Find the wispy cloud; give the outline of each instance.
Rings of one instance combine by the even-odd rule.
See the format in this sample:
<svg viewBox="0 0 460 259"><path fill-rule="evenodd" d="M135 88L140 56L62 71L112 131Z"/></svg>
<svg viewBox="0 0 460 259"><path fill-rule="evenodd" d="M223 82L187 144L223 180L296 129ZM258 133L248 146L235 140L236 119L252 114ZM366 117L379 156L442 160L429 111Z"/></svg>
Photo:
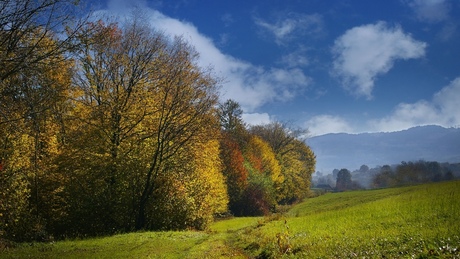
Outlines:
<svg viewBox="0 0 460 259"><path fill-rule="evenodd" d="M232 99L237 100L246 112L253 112L259 107L267 103L274 101L286 101L292 98L305 89L310 85L311 80L301 69L290 68L286 69L274 67L267 68L253 65L249 62L235 58L220 51L212 39L200 33L194 25L185 21L178 20L167 16L156 10L149 8L145 5L144 1L140 1L137 6L141 5L145 16L153 27L170 35L179 35L191 43L200 54L199 65L203 67L207 67L212 66L216 75L223 78L224 82L222 88L222 99ZM106 11L111 13L115 13L120 16L126 16L131 12L124 2L119 0L112 0L110 5L112 9ZM120 4L125 6L120 8Z"/></svg>
<svg viewBox="0 0 460 259"><path fill-rule="evenodd" d="M364 131L371 132L390 132L404 130L413 127L423 125L439 125L445 127L460 127L460 113L458 107L458 100L460 100L460 76L432 96L432 100L422 100L412 103L401 103L396 106L390 114L381 118L371 119L360 123L360 127L359 132L355 126L357 122L352 122L342 117L325 114L315 116L308 120L305 124L313 136L322 135L329 133L337 133L341 132L348 133L359 133Z"/></svg>
<svg viewBox="0 0 460 259"><path fill-rule="evenodd" d="M270 36L274 36L275 42L279 45L284 45L290 42L291 40L310 35L311 36L316 36L320 34L323 30L323 20L321 15L317 14L308 14L289 13L288 15L283 17L279 18L272 23L260 18L254 18L255 24L261 28L263 32L268 32Z"/></svg>
<svg viewBox="0 0 460 259"><path fill-rule="evenodd" d="M354 131L349 122L347 122L343 117L326 114L315 116L309 120L304 124L308 129L311 136L315 136L322 135L330 133L344 133L342 132L351 133Z"/></svg>
<svg viewBox="0 0 460 259"><path fill-rule="evenodd" d="M267 124L271 122L271 118L270 118L269 114L265 113L243 113L242 118L244 122L250 125L260 125Z"/></svg>
<svg viewBox="0 0 460 259"><path fill-rule="evenodd" d="M458 27L457 22L454 22L450 13L452 9L452 0L404 0L405 4L410 7L413 11L416 19L421 22L428 24L436 24L441 23L442 27L437 34L438 39L445 42L452 38L456 32ZM431 29L436 29L435 27Z"/></svg>
<svg viewBox="0 0 460 259"><path fill-rule="evenodd" d="M452 22L453 23L446 23L443 27L439 32L437 36L438 36L440 40L446 42L450 39L456 34L458 25Z"/></svg>
<svg viewBox="0 0 460 259"><path fill-rule="evenodd" d="M335 41L332 51L334 56L333 69L333 74L341 80L343 87L357 96L363 96L371 100L375 81L377 76L387 73L393 66L395 61L400 59L404 60L423 57L425 54L426 43L413 39L411 35L404 33L400 26L390 27L384 22L377 22L379 23L365 25L353 28L347 31Z"/></svg>
<svg viewBox="0 0 460 259"><path fill-rule="evenodd" d="M307 56L307 48L303 47L301 47L296 50L281 57L281 59L280 63L288 67L305 67L309 65L310 64L310 60Z"/></svg>
<svg viewBox="0 0 460 259"><path fill-rule="evenodd" d="M450 5L447 0L409 0L405 2L413 9L418 20L425 22L432 23L444 21L448 19L450 10Z"/></svg>
<svg viewBox="0 0 460 259"><path fill-rule="evenodd" d="M235 20L232 14L228 13L227 13L221 16L222 23L223 22L225 25L227 27L234 23L235 21Z"/></svg>
<svg viewBox="0 0 460 259"><path fill-rule="evenodd" d="M436 93L430 101L423 100L413 103L402 103L398 105L390 115L380 119L370 121L369 124L371 127L380 131L393 131L406 129L418 125L440 125L446 127L460 126L460 114L458 105L460 98L460 77L458 77L449 84Z"/></svg>

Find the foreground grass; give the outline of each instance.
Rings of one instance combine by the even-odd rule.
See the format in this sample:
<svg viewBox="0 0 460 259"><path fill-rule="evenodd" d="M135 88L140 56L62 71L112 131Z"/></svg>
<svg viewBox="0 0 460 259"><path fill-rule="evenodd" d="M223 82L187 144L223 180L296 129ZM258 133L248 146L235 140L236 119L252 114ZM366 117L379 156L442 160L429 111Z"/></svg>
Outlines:
<svg viewBox="0 0 460 259"><path fill-rule="evenodd" d="M156 232L134 233L109 237L75 241L66 241L49 244L24 244L12 249L0 251L0 258L231 258L348 258L353 257L376 258L397 258L404 257L426 258L432 256L451 258L460 258L460 181L387 189L338 193L331 193L308 200L294 207L286 214L263 218L237 218L215 222L207 232Z"/></svg>
<svg viewBox="0 0 460 259"><path fill-rule="evenodd" d="M149 232L124 234L101 238L94 238L83 240L62 241L53 243L30 243L20 244L19 247L0 250L0 258L231 258L247 258L243 251L236 247L231 246L229 242L234 239L233 235L240 230L256 224L261 218L254 217L252 218L236 218L217 222L206 232L188 231L170 232Z"/></svg>
<svg viewBox="0 0 460 259"><path fill-rule="evenodd" d="M251 251L251 255L262 255L266 257L307 258L347 258L354 257L377 258L388 257L392 258L409 257L421 258L435 256L450 258L455 257L460 258L460 181L451 182L387 189L340 193L332 193L309 200L293 208L283 220L272 221L257 229L253 229L246 236L260 236L258 246ZM252 242L248 237L244 242Z"/></svg>

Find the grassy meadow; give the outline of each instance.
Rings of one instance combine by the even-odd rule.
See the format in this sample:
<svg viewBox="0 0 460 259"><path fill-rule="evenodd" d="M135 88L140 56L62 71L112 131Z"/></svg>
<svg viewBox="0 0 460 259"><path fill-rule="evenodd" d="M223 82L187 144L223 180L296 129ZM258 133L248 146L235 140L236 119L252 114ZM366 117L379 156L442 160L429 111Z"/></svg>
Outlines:
<svg viewBox="0 0 460 259"><path fill-rule="evenodd" d="M187 231L181 232L153 232L133 233L93 239L64 241L49 243L20 244L13 248L0 248L0 258L214 258L383 258L460 258L460 181L453 181L405 187L337 193L330 193L311 199L292 207L288 212L267 217L239 218L218 221L206 232Z"/></svg>

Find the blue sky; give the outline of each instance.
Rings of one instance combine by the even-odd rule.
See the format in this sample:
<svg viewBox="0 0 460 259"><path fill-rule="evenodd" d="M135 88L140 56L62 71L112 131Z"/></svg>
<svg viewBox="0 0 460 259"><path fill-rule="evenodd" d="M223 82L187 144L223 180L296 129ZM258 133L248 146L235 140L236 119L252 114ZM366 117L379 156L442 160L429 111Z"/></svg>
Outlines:
<svg viewBox="0 0 460 259"><path fill-rule="evenodd" d="M222 100L231 98L239 102L244 110L244 120L250 124L264 123L275 120L289 122L299 127L308 128L311 136L341 132L353 133L398 131L419 125L434 124L449 127L460 127L460 1L456 0L327 0L263 0L230 1L224 0L185 0L171 1L141 0L135 1L110 0L97 3L92 7L98 13L107 13L121 17L130 14L130 7L140 7L152 26L171 35L180 35L193 44L200 54L199 64L204 67L212 66L215 74L224 79L221 90Z"/></svg>

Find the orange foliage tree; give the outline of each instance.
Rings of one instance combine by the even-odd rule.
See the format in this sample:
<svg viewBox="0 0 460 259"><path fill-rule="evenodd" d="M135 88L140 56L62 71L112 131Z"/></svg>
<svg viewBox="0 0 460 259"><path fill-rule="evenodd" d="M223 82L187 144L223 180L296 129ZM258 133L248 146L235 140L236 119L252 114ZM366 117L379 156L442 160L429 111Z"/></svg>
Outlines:
<svg viewBox="0 0 460 259"><path fill-rule="evenodd" d="M241 206L242 200L242 196L244 191L248 185L248 172L244 165L244 158L240 147L236 141L232 139L231 135L227 134L223 134L220 143L220 158L222 162L223 166L223 173L226 178L226 181L229 198L229 208L234 214L239 215L243 214Z"/></svg>
<svg viewBox="0 0 460 259"><path fill-rule="evenodd" d="M271 147L266 142L256 135L252 135L244 148L245 166L248 171L249 171L248 186L243 194L244 214L251 215L263 215L273 210L276 204L276 194L280 184L283 182L283 178L281 174L281 168Z"/></svg>

